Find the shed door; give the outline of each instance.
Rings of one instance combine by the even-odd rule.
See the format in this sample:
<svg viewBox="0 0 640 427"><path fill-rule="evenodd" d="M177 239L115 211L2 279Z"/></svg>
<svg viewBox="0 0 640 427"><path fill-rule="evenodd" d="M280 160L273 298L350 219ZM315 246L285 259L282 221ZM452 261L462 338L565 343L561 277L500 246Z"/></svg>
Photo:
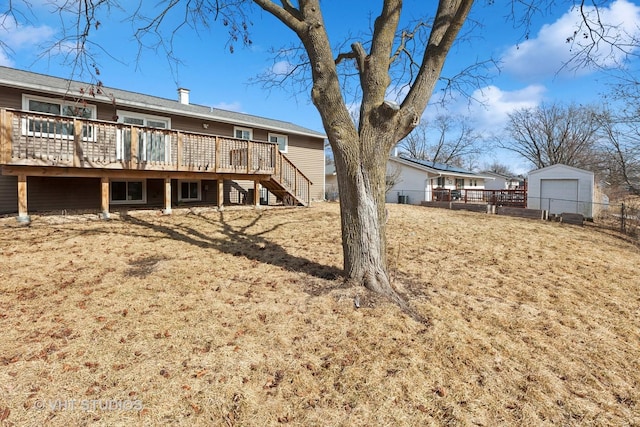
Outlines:
<svg viewBox="0 0 640 427"><path fill-rule="evenodd" d="M548 210L550 214L573 213L578 213L578 179L541 179L541 199L540 208Z"/></svg>

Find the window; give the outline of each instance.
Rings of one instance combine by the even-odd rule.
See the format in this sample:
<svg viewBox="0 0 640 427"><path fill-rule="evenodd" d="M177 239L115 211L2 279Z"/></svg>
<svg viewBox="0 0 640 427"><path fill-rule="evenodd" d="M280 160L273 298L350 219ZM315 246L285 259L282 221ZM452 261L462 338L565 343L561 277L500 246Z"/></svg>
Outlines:
<svg viewBox="0 0 640 427"><path fill-rule="evenodd" d="M118 204L141 204L146 203L146 191L145 180L140 181L111 181L110 190L110 195L111 203Z"/></svg>
<svg viewBox="0 0 640 427"><path fill-rule="evenodd" d="M445 178L442 176L441 176L437 178L437 187L444 187L445 185Z"/></svg>
<svg viewBox="0 0 640 427"><path fill-rule="evenodd" d="M200 181L179 181L179 201L197 201L201 200Z"/></svg>
<svg viewBox="0 0 640 427"><path fill-rule="evenodd" d="M95 106L87 105L82 105L62 100L58 100L36 97L25 97L23 99L23 109L32 112L73 118L92 119L96 117L96 111ZM60 136L68 138L73 138L75 132L72 120L52 117L51 118L33 119L25 119L23 122L23 134L39 136ZM82 136L85 140L93 138L93 127L88 125L84 125L82 131Z"/></svg>
<svg viewBox="0 0 640 427"><path fill-rule="evenodd" d="M252 130L250 128L234 127L234 137L240 139L249 140L253 139Z"/></svg>
<svg viewBox="0 0 640 427"><path fill-rule="evenodd" d="M286 135L276 134L269 134L269 140L270 142L278 144L279 151L286 153L288 150L288 138Z"/></svg>
<svg viewBox="0 0 640 427"><path fill-rule="evenodd" d="M455 181L455 185L456 189L463 189L465 185L465 180L460 178L456 178Z"/></svg>
<svg viewBox="0 0 640 427"><path fill-rule="evenodd" d="M170 128L170 119L160 117L141 115L128 112L118 111L117 114L121 122L127 124L141 127L145 127L148 129L138 129L138 157L141 161L148 162L168 162L170 158L170 137L162 130ZM117 156L118 160L130 160L131 146L131 128L124 128L118 133Z"/></svg>

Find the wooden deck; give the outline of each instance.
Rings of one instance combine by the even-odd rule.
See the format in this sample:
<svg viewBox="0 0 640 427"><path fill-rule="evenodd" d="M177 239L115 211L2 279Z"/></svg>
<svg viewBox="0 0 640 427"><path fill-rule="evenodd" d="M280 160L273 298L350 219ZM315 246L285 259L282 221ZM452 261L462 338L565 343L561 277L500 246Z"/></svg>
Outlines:
<svg viewBox="0 0 640 427"><path fill-rule="evenodd" d="M474 203L525 208L527 195L525 189L511 190L505 189L501 190L471 189L467 189L454 190L448 189L437 189L433 190L432 198L433 202L443 202Z"/></svg>
<svg viewBox="0 0 640 427"><path fill-rule="evenodd" d="M27 175L100 177L108 183L108 178L123 177L188 178L250 180L262 185L287 204L309 205L310 201L310 187L312 183L288 158L279 151L277 145L269 142L245 140L222 136L136 126L120 123L91 120L6 109L0 109L0 162L2 173L19 176L19 188Z"/></svg>

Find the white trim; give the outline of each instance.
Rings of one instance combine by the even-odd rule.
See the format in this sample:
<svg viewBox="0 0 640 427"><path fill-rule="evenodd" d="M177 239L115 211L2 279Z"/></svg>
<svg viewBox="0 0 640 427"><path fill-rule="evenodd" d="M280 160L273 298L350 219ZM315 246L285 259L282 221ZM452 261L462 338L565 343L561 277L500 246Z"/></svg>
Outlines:
<svg viewBox="0 0 640 427"><path fill-rule="evenodd" d="M233 131L233 136L234 138L238 138L237 135L237 131L248 131L249 135L249 138L240 138L238 139L242 139L253 140L253 129L251 128L236 126L234 126Z"/></svg>
<svg viewBox="0 0 640 427"><path fill-rule="evenodd" d="M288 143L288 135L284 134L272 133L268 133L268 141L270 142L274 142L270 140L273 137L279 138L280 137L284 138L284 149L281 149L280 152L285 153L287 153L289 144ZM279 145L280 144L276 141L275 143Z"/></svg>
<svg viewBox="0 0 640 427"><path fill-rule="evenodd" d="M124 123L122 118L126 117L135 118L144 120L144 125L142 126L147 126L147 120L162 121L167 123L166 129L171 129L171 118L169 117L155 115L151 114L132 112L125 110L116 110L116 114L118 118L118 123Z"/></svg>
<svg viewBox="0 0 640 427"><path fill-rule="evenodd" d="M109 198L110 204L147 204L146 183L146 179L112 179L109 183ZM112 189L112 184L115 182L123 182L127 183L134 182L142 182L142 200L113 200ZM128 194L128 188L127 191Z"/></svg>
<svg viewBox="0 0 640 427"><path fill-rule="evenodd" d="M124 123L125 118L139 119L144 123L141 125L130 124L133 126L144 127L151 129L171 130L171 118L161 116L132 112L125 110L116 110L116 114L118 119L118 123ZM143 162L156 162L160 160L150 160L146 158L148 138L147 131L142 134L142 150L138 154L140 158ZM116 158L122 160L124 156L122 132L117 132L116 154ZM169 136L165 134L164 142L165 146L164 151L165 156L162 162L170 162L171 156L171 140ZM163 128L148 126L148 121L164 122L167 126Z"/></svg>
<svg viewBox="0 0 640 427"><path fill-rule="evenodd" d="M32 100L54 104L58 104L62 107L65 106L81 106L76 102L59 98L54 98L36 95L22 94L22 109L26 111L30 111L29 108L28 101ZM80 107L89 109L91 111L91 115L90 120L95 120L97 115L97 108L95 104L84 104ZM63 116L61 107L61 110L60 115ZM64 116L67 117L74 117L72 116Z"/></svg>
<svg viewBox="0 0 640 427"><path fill-rule="evenodd" d="M201 180L178 180L178 186L177 190L178 194L178 201L193 202L202 200L202 184ZM182 195L182 184L184 183L196 183L198 187L198 194L197 198L183 198Z"/></svg>

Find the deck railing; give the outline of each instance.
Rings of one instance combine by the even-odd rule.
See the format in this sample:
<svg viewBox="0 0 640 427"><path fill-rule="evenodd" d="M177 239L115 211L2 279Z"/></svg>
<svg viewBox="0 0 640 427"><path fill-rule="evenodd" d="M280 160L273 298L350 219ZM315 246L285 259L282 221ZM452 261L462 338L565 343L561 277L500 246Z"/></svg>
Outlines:
<svg viewBox="0 0 640 427"><path fill-rule="evenodd" d="M48 166L115 169L135 169L271 175L276 173L276 162L281 156L275 143L244 140L227 137L137 126L126 124L9 110L2 110L1 152L0 163L14 165Z"/></svg>
<svg viewBox="0 0 640 427"><path fill-rule="evenodd" d="M448 189L442 188L432 190L432 201L443 201L448 202L452 201L466 203L479 203L499 206L526 207L526 203L527 197L526 190L522 189L507 190L469 189Z"/></svg>
<svg viewBox="0 0 640 427"><path fill-rule="evenodd" d="M5 109L0 109L0 164L20 166L40 166L134 170L199 172L239 175L257 175L270 176L293 195L306 204L310 201L310 180L284 155L278 149L277 144L261 141L245 140L222 136L137 126L126 124Z"/></svg>

